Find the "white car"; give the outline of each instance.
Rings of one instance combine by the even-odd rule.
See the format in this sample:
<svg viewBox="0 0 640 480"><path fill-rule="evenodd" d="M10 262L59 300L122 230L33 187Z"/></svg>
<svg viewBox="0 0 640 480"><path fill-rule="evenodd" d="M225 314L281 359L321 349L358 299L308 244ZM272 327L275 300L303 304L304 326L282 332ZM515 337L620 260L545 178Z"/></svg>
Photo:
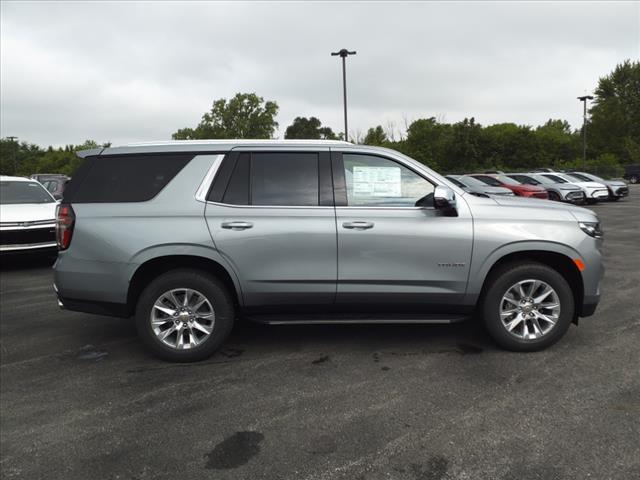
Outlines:
<svg viewBox="0 0 640 480"><path fill-rule="evenodd" d="M20 177L0 176L0 253L19 252L55 252L57 247L56 238L56 209L57 203L53 196L38 182L34 180Z"/></svg>
<svg viewBox="0 0 640 480"><path fill-rule="evenodd" d="M608 188L609 194L609 200L617 201L621 198L629 195L628 185L624 181L618 180L606 180L592 174L584 172L573 172L566 174L577 179L587 181L593 181L604 184Z"/></svg>
<svg viewBox="0 0 640 480"><path fill-rule="evenodd" d="M598 201L603 201L608 199L609 193L607 186L601 183L590 181L581 181L564 173L556 172L550 173L542 172L537 174L550 179L557 183L568 183L579 186L584 191L587 203L595 203Z"/></svg>

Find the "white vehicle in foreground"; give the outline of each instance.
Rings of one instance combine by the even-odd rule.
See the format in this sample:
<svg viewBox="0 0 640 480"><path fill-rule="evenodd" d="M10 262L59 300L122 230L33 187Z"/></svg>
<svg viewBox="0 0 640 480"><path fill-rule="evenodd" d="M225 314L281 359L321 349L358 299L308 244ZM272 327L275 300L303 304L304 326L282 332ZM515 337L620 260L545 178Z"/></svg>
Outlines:
<svg viewBox="0 0 640 480"><path fill-rule="evenodd" d="M585 193L587 203L595 203L598 201L603 201L608 199L609 193L607 186L601 183L590 181L582 181L567 174L558 172L549 173L545 172L542 172L537 174L550 179L557 183L568 183L579 186Z"/></svg>
<svg viewBox="0 0 640 480"><path fill-rule="evenodd" d="M56 209L57 203L53 196L39 183L34 180L20 177L0 176L0 253L21 252L55 252L57 248L55 227Z"/></svg>

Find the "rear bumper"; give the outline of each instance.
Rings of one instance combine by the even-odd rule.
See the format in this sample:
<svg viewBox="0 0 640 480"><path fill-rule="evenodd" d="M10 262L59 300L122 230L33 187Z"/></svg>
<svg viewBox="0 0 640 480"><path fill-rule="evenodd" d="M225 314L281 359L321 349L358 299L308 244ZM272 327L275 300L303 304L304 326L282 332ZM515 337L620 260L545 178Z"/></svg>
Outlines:
<svg viewBox="0 0 640 480"><path fill-rule="evenodd" d="M110 302L90 301L66 298L62 297L58 294L58 305L61 309L79 312L101 315L119 317L130 317L132 312L130 310L127 304L114 303ZM54 283L54 289L56 288Z"/></svg>

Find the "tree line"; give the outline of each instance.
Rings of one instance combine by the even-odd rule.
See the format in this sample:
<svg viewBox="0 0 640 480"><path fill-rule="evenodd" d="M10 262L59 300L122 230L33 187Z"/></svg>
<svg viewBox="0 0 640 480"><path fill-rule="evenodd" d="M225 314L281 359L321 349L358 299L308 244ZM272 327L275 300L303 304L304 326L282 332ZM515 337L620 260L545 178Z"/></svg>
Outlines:
<svg viewBox="0 0 640 480"><path fill-rule="evenodd" d="M572 129L566 120L552 119L537 127L507 123L483 126L470 117L455 123L445 123L432 116L408 122L404 131L400 131L392 124L372 126L364 133L350 131L349 140L355 143L388 147L402 152L442 173L461 173L491 169L515 171L542 167L582 169L582 128ZM627 61L620 64L609 74L599 80L589 112L587 170L608 176L621 175L622 165L640 163L640 62ZM230 99L219 99L213 102L211 110L204 113L198 125L179 129L171 135L173 139L221 139L240 138L263 139L273 138L279 125L276 119L279 108L277 102L263 98L254 93L239 93ZM34 173L61 173L72 175L81 160L76 157L75 151L100 146L91 139L80 145L44 149L28 142L4 138L0 142L0 173L7 175L28 175ZM285 139L343 139L343 133L336 133L317 117L296 117L284 132Z"/></svg>

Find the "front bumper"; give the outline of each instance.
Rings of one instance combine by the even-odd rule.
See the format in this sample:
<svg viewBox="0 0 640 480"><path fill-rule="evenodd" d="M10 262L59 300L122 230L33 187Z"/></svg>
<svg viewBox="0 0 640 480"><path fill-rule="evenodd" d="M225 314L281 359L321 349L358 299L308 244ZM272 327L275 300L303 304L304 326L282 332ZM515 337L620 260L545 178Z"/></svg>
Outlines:
<svg viewBox="0 0 640 480"><path fill-rule="evenodd" d="M609 191L606 189L598 189L596 190L592 190L589 194L589 198L597 200L606 200L609 196Z"/></svg>
<svg viewBox="0 0 640 480"><path fill-rule="evenodd" d="M577 204L582 203L586 200L586 196L584 192L580 190L573 190L571 191L562 191L564 201Z"/></svg>
<svg viewBox="0 0 640 480"><path fill-rule="evenodd" d="M629 188L626 186L622 186L620 187L611 187L610 192L609 192L611 197L616 198L620 198L625 197L629 195Z"/></svg>
<svg viewBox="0 0 640 480"><path fill-rule="evenodd" d="M37 251L52 250L57 248L56 238L55 223L47 223L37 222L35 225L21 226L14 224L10 226L3 225L0 229L0 253L39 252Z"/></svg>

